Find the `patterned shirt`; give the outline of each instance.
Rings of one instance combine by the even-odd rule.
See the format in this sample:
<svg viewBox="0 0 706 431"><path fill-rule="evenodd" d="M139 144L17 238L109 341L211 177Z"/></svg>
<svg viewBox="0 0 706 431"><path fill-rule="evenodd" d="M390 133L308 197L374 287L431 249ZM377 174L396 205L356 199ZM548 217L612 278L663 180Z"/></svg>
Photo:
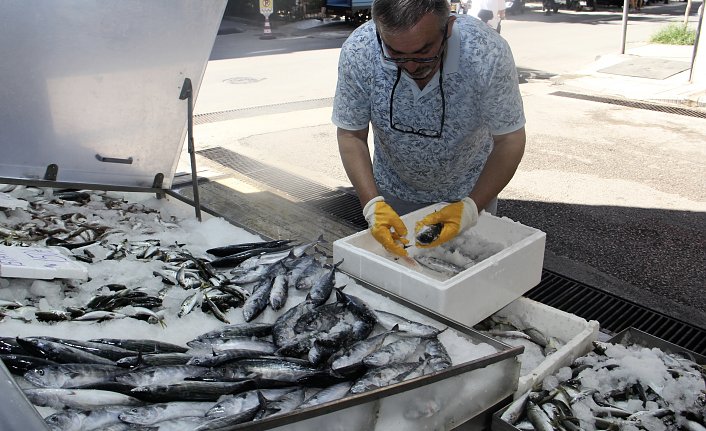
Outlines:
<svg viewBox="0 0 706 431"><path fill-rule="evenodd" d="M493 145L492 135L506 134L520 129L526 124L514 61L508 43L489 27L471 16L458 16L452 28L444 58L442 85L446 110L441 138L426 137L394 130L390 126L390 95L397 76L397 66L383 59L376 35L374 23L370 21L356 29L342 46L338 69L338 82L334 102L332 120L337 127L353 131L366 129L371 123L374 137L373 172L378 188L403 200L422 203L459 200L468 195L478 178ZM404 72L395 91L393 103L395 125L438 131L441 125L442 103L438 70L423 90Z"/></svg>

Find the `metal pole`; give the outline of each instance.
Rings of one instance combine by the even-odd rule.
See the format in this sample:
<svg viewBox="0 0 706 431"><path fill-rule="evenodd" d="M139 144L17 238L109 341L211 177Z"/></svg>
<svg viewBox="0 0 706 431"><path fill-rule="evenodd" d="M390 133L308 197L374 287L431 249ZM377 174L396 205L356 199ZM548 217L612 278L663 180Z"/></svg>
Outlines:
<svg viewBox="0 0 706 431"><path fill-rule="evenodd" d="M696 59L702 25L704 13L704 4L703 2L698 11L698 19L695 38L691 61L690 65L689 82L692 82L694 64Z"/></svg>
<svg viewBox="0 0 706 431"><path fill-rule="evenodd" d="M194 202L196 217L198 221L202 221L201 215L199 194L198 189L198 181L196 168L195 151L193 135L193 90L191 81L189 78L185 78L180 97L181 100L187 99L188 119L187 137L188 151L190 156Z"/></svg>
<svg viewBox="0 0 706 431"><path fill-rule="evenodd" d="M622 20L622 32L621 45L621 49L620 53L623 54L625 53L626 40L627 26L628 20L629 0L624 0Z"/></svg>

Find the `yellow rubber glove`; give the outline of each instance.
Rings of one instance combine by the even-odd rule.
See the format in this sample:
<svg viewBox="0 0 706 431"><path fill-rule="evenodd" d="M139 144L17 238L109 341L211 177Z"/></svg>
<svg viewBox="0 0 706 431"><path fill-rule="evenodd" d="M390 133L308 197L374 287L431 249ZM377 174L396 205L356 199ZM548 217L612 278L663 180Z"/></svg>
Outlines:
<svg viewBox="0 0 706 431"><path fill-rule="evenodd" d="M410 242L405 237L408 232L406 227L399 216L392 207L387 204L382 196L377 196L369 201L365 206L363 210L363 214L369 225L370 232L375 239L389 252L399 256L407 256L407 251L402 247Z"/></svg>
<svg viewBox="0 0 706 431"><path fill-rule="evenodd" d="M421 248L435 247L454 238L455 236L476 224L478 219L478 212L476 204L469 196L460 201L448 204L439 210L428 215L416 223L415 228L415 237L424 226L442 224L443 226L437 239L428 244L422 244L417 241L415 245Z"/></svg>

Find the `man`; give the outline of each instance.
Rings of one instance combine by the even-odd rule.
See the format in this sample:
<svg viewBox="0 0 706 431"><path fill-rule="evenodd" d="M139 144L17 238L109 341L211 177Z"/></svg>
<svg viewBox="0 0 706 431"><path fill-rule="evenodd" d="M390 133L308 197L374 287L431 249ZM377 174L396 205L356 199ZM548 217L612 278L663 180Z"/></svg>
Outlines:
<svg viewBox="0 0 706 431"><path fill-rule="evenodd" d="M497 196L513 176L524 152L525 137L523 109L514 62L508 45L497 33L481 22L471 17L450 15L447 0L374 0L372 7L373 20L355 30L342 47L339 62L339 74L332 119L337 128L339 150L345 170L357 192L372 234L389 252L405 257L408 231L398 215L435 203L444 202L440 210L426 216L415 228L417 232L425 225L444 224L439 238L428 246L437 246L477 223L478 208L494 212ZM367 144L369 123L374 133L374 162L372 164Z"/></svg>
<svg viewBox="0 0 706 431"><path fill-rule="evenodd" d="M471 6L469 14L486 23L500 34L501 19L505 19L505 0L473 0Z"/></svg>

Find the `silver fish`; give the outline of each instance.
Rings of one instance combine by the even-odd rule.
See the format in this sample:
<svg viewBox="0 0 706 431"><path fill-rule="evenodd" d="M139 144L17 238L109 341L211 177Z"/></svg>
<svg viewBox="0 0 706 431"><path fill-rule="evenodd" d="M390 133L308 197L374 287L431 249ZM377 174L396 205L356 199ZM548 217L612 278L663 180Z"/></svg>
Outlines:
<svg viewBox="0 0 706 431"><path fill-rule="evenodd" d="M178 317L182 317L187 314L191 312L195 307L199 305L203 302L204 294L203 290L198 290L193 294L187 297L182 303L180 307L180 311L178 313Z"/></svg>
<svg viewBox="0 0 706 431"><path fill-rule="evenodd" d="M446 275L450 277L454 276L465 270L465 268L458 266L435 257L423 255L414 256L414 260L423 266L433 271Z"/></svg>
<svg viewBox="0 0 706 431"><path fill-rule="evenodd" d="M328 299L333 290L335 283L335 270L344 262L342 260L332 266L329 271L322 276L313 284L307 297L316 305L324 304Z"/></svg>
<svg viewBox="0 0 706 431"><path fill-rule="evenodd" d="M188 365L163 365L144 368L128 372L123 368L124 373L114 377L114 381L134 386L163 385L177 383L188 378L194 377L198 377L209 370L203 367Z"/></svg>
<svg viewBox="0 0 706 431"><path fill-rule="evenodd" d="M312 396L299 406L299 408L306 408L337 400L342 398L348 394L353 383L348 381L333 385L323 389Z"/></svg>
<svg viewBox="0 0 706 431"><path fill-rule="evenodd" d="M181 402L175 401L175 402L151 404L143 407L134 407L124 412L119 415L120 420L129 423L144 425L152 425L167 420L185 417L196 416L203 416L213 406L213 402Z"/></svg>
<svg viewBox="0 0 706 431"><path fill-rule="evenodd" d="M49 365L35 368L25 373L24 377L36 386L48 388L74 388L113 380L116 376L126 373L125 369L113 365L95 364L61 364L57 365Z"/></svg>
<svg viewBox="0 0 706 431"><path fill-rule="evenodd" d="M41 388L37 389L25 389L23 390L29 401L38 406L49 407L60 409L66 407L87 410L91 410L107 406L126 405L131 406L140 405L142 401L130 396L111 391L87 389L70 389L48 388Z"/></svg>
<svg viewBox="0 0 706 431"><path fill-rule="evenodd" d="M345 373L356 370L363 366L362 360L364 358L380 348L381 348L387 336L399 330L397 326L392 329L367 339L358 341L349 347L334 354L329 361L333 370L338 373Z"/></svg>
<svg viewBox="0 0 706 431"><path fill-rule="evenodd" d="M378 323L388 330L393 328L396 324L400 332L398 336L404 336L428 338L435 337L443 331L432 326L412 321L398 315L380 310L375 310Z"/></svg>
<svg viewBox="0 0 706 431"><path fill-rule="evenodd" d="M226 397L210 407L204 415L211 418L230 416L238 414L260 404L259 391L257 390L251 390L235 395Z"/></svg>
<svg viewBox="0 0 706 431"><path fill-rule="evenodd" d="M416 350L422 339L414 337L416 338L404 338L393 342L387 345L382 347L364 358L363 362L366 366L375 367L385 366L393 363L402 362L412 354Z"/></svg>
<svg viewBox="0 0 706 431"><path fill-rule="evenodd" d="M418 367L419 363L396 363L385 366L371 369L353 384L350 390L351 393L358 394L373 389L390 385L399 382L401 377Z"/></svg>
<svg viewBox="0 0 706 431"><path fill-rule="evenodd" d="M288 287L285 274L280 274L275 277L273 282L271 292L270 291L269 303L273 310L280 310L285 304L287 300L288 296Z"/></svg>

